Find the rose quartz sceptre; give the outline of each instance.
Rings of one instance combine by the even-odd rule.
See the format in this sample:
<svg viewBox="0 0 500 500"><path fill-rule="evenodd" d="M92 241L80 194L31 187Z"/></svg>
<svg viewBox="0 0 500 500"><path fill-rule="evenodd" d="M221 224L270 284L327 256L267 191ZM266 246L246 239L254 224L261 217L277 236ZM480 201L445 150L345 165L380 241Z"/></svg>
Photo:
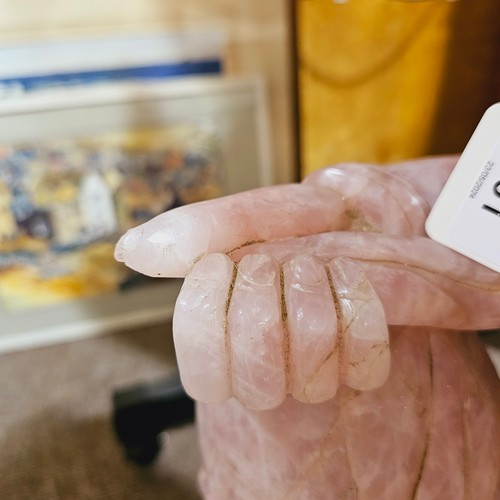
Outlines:
<svg viewBox="0 0 500 500"><path fill-rule="evenodd" d="M174 337L181 376L187 391L198 400L198 425L203 464L199 479L202 492L206 499L386 499L492 499L500 499L500 380L474 330L500 327L500 275L426 238L424 220L455 163L455 158L432 158L383 167L347 164L321 170L307 177L301 184L266 188L172 210L127 233L116 246L116 257L136 270L154 276L186 276L174 313Z"/></svg>

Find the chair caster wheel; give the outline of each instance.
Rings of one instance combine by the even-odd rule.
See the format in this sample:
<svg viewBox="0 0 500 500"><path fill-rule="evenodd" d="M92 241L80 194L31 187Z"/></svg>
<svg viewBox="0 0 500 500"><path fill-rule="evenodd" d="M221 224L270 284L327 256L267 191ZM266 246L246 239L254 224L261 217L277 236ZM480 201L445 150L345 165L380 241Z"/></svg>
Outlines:
<svg viewBox="0 0 500 500"><path fill-rule="evenodd" d="M128 460L138 465L145 466L149 466L155 461L161 450L161 439L159 435L157 437L148 442L144 441L143 443L135 445L136 446L130 444L124 445L126 457Z"/></svg>
<svg viewBox="0 0 500 500"><path fill-rule="evenodd" d="M187 396L182 387L179 376L177 375L172 378L151 383L140 384L135 386L115 391L113 395L113 422L116 435L124 450L127 459L136 464L146 466L154 462L161 449L161 432L166 429L193 422L195 409L193 400Z"/></svg>

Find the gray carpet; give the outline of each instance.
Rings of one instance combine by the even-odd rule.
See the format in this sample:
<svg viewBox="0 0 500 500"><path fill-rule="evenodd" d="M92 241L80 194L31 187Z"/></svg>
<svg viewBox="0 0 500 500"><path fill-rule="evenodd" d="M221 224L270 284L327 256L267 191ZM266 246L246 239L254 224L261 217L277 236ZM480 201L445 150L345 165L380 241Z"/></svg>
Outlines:
<svg viewBox="0 0 500 500"><path fill-rule="evenodd" d="M175 364L169 324L139 331L131 331L80 342L0 356L0 500L7 500L116 500L198 500L196 477L199 461L194 427L191 425L167 432L164 449L154 467L144 469L131 465L124 460L111 426L111 396L113 389L140 382L153 381L173 373ZM489 344L500 347L500 336L496 334L487 338ZM497 365L500 371L500 350L496 349Z"/></svg>
<svg viewBox="0 0 500 500"><path fill-rule="evenodd" d="M111 396L113 389L144 381L153 381L173 373L175 365L169 324L139 331L131 331L79 342L0 356L0 499L13 500L91 499L130 500L149 499L188 500L197 499L196 473L199 462L194 426L190 425L170 431L164 436L166 443L155 465L145 469L127 463L114 436L111 421Z"/></svg>

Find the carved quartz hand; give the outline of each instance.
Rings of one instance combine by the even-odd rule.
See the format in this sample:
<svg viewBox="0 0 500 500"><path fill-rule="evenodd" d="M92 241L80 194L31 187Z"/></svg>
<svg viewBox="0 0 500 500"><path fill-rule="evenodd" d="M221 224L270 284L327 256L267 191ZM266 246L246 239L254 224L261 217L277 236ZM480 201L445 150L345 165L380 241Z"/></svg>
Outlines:
<svg viewBox="0 0 500 500"><path fill-rule="evenodd" d="M207 499L372 499L391 500L414 499L500 499L500 381L474 330L500 327L500 275L426 238L423 227L428 212L455 163L454 158L432 158L383 168L367 165L341 165L311 174L300 184L264 188L172 210L127 233L116 246L116 257L131 267L150 276L186 276L174 313L174 337L181 376L186 389L198 402L198 423L203 462L199 485Z"/></svg>

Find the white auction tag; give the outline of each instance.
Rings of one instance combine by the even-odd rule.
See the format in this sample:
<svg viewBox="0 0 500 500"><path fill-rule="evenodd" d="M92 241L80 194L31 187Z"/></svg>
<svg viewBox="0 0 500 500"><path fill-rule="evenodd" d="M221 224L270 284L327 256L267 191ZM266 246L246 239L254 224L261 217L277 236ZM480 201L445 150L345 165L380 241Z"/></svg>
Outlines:
<svg viewBox="0 0 500 500"><path fill-rule="evenodd" d="M482 118L438 198L426 222L426 232L434 240L500 273L500 102L489 108Z"/></svg>

